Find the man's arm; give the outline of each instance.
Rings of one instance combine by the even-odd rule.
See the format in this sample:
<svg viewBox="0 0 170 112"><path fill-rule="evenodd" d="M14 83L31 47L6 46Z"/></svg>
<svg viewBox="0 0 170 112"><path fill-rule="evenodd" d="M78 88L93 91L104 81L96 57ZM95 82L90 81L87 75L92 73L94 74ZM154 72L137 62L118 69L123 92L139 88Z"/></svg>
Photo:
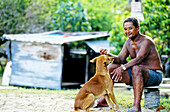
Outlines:
<svg viewBox="0 0 170 112"><path fill-rule="evenodd" d="M127 41L126 41L121 51L118 56L113 54L109 53L107 49L101 49L100 52L101 55L108 55L114 58L114 63L121 64L123 64L127 62L126 59L129 54L129 53L126 46L127 46Z"/></svg>

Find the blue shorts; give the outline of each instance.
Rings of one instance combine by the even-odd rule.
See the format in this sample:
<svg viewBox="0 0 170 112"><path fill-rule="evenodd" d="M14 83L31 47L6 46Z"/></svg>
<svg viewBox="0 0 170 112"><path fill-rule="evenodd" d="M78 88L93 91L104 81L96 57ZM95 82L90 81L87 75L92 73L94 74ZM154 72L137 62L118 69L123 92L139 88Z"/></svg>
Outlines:
<svg viewBox="0 0 170 112"><path fill-rule="evenodd" d="M149 77L146 85L144 86L155 86L159 85L162 81L162 72L159 70L151 69L147 70L149 71ZM132 81L133 83L132 73L131 69L128 69L128 72L130 79L129 83L132 87L133 85Z"/></svg>

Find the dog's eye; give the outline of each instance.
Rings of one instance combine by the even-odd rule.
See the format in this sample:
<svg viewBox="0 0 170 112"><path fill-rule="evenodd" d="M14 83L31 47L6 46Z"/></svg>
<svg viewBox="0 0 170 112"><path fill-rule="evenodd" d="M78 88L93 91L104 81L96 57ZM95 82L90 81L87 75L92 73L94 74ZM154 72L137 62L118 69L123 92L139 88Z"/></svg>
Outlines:
<svg viewBox="0 0 170 112"><path fill-rule="evenodd" d="M110 60L109 57L108 60Z"/></svg>

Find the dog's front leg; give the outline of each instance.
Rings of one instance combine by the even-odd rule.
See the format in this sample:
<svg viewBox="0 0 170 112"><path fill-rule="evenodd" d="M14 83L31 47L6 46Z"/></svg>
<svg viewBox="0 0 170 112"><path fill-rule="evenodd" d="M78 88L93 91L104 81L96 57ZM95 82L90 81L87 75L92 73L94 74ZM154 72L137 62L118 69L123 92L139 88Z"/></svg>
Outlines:
<svg viewBox="0 0 170 112"><path fill-rule="evenodd" d="M108 102L109 108L110 106L110 109L114 111L114 107L110 100L109 95L107 94L103 96L105 97L107 104Z"/></svg>
<svg viewBox="0 0 170 112"><path fill-rule="evenodd" d="M117 110L119 110L119 106L116 100L115 96L113 92L112 91L109 95L109 96L115 105Z"/></svg>

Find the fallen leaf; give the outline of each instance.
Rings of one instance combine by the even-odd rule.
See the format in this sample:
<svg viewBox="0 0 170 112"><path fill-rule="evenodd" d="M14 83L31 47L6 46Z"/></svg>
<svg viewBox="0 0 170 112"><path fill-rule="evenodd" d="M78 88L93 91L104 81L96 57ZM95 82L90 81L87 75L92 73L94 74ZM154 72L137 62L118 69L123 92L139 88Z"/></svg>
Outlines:
<svg viewBox="0 0 170 112"><path fill-rule="evenodd" d="M165 109L162 105L159 105L156 110L157 111Z"/></svg>

